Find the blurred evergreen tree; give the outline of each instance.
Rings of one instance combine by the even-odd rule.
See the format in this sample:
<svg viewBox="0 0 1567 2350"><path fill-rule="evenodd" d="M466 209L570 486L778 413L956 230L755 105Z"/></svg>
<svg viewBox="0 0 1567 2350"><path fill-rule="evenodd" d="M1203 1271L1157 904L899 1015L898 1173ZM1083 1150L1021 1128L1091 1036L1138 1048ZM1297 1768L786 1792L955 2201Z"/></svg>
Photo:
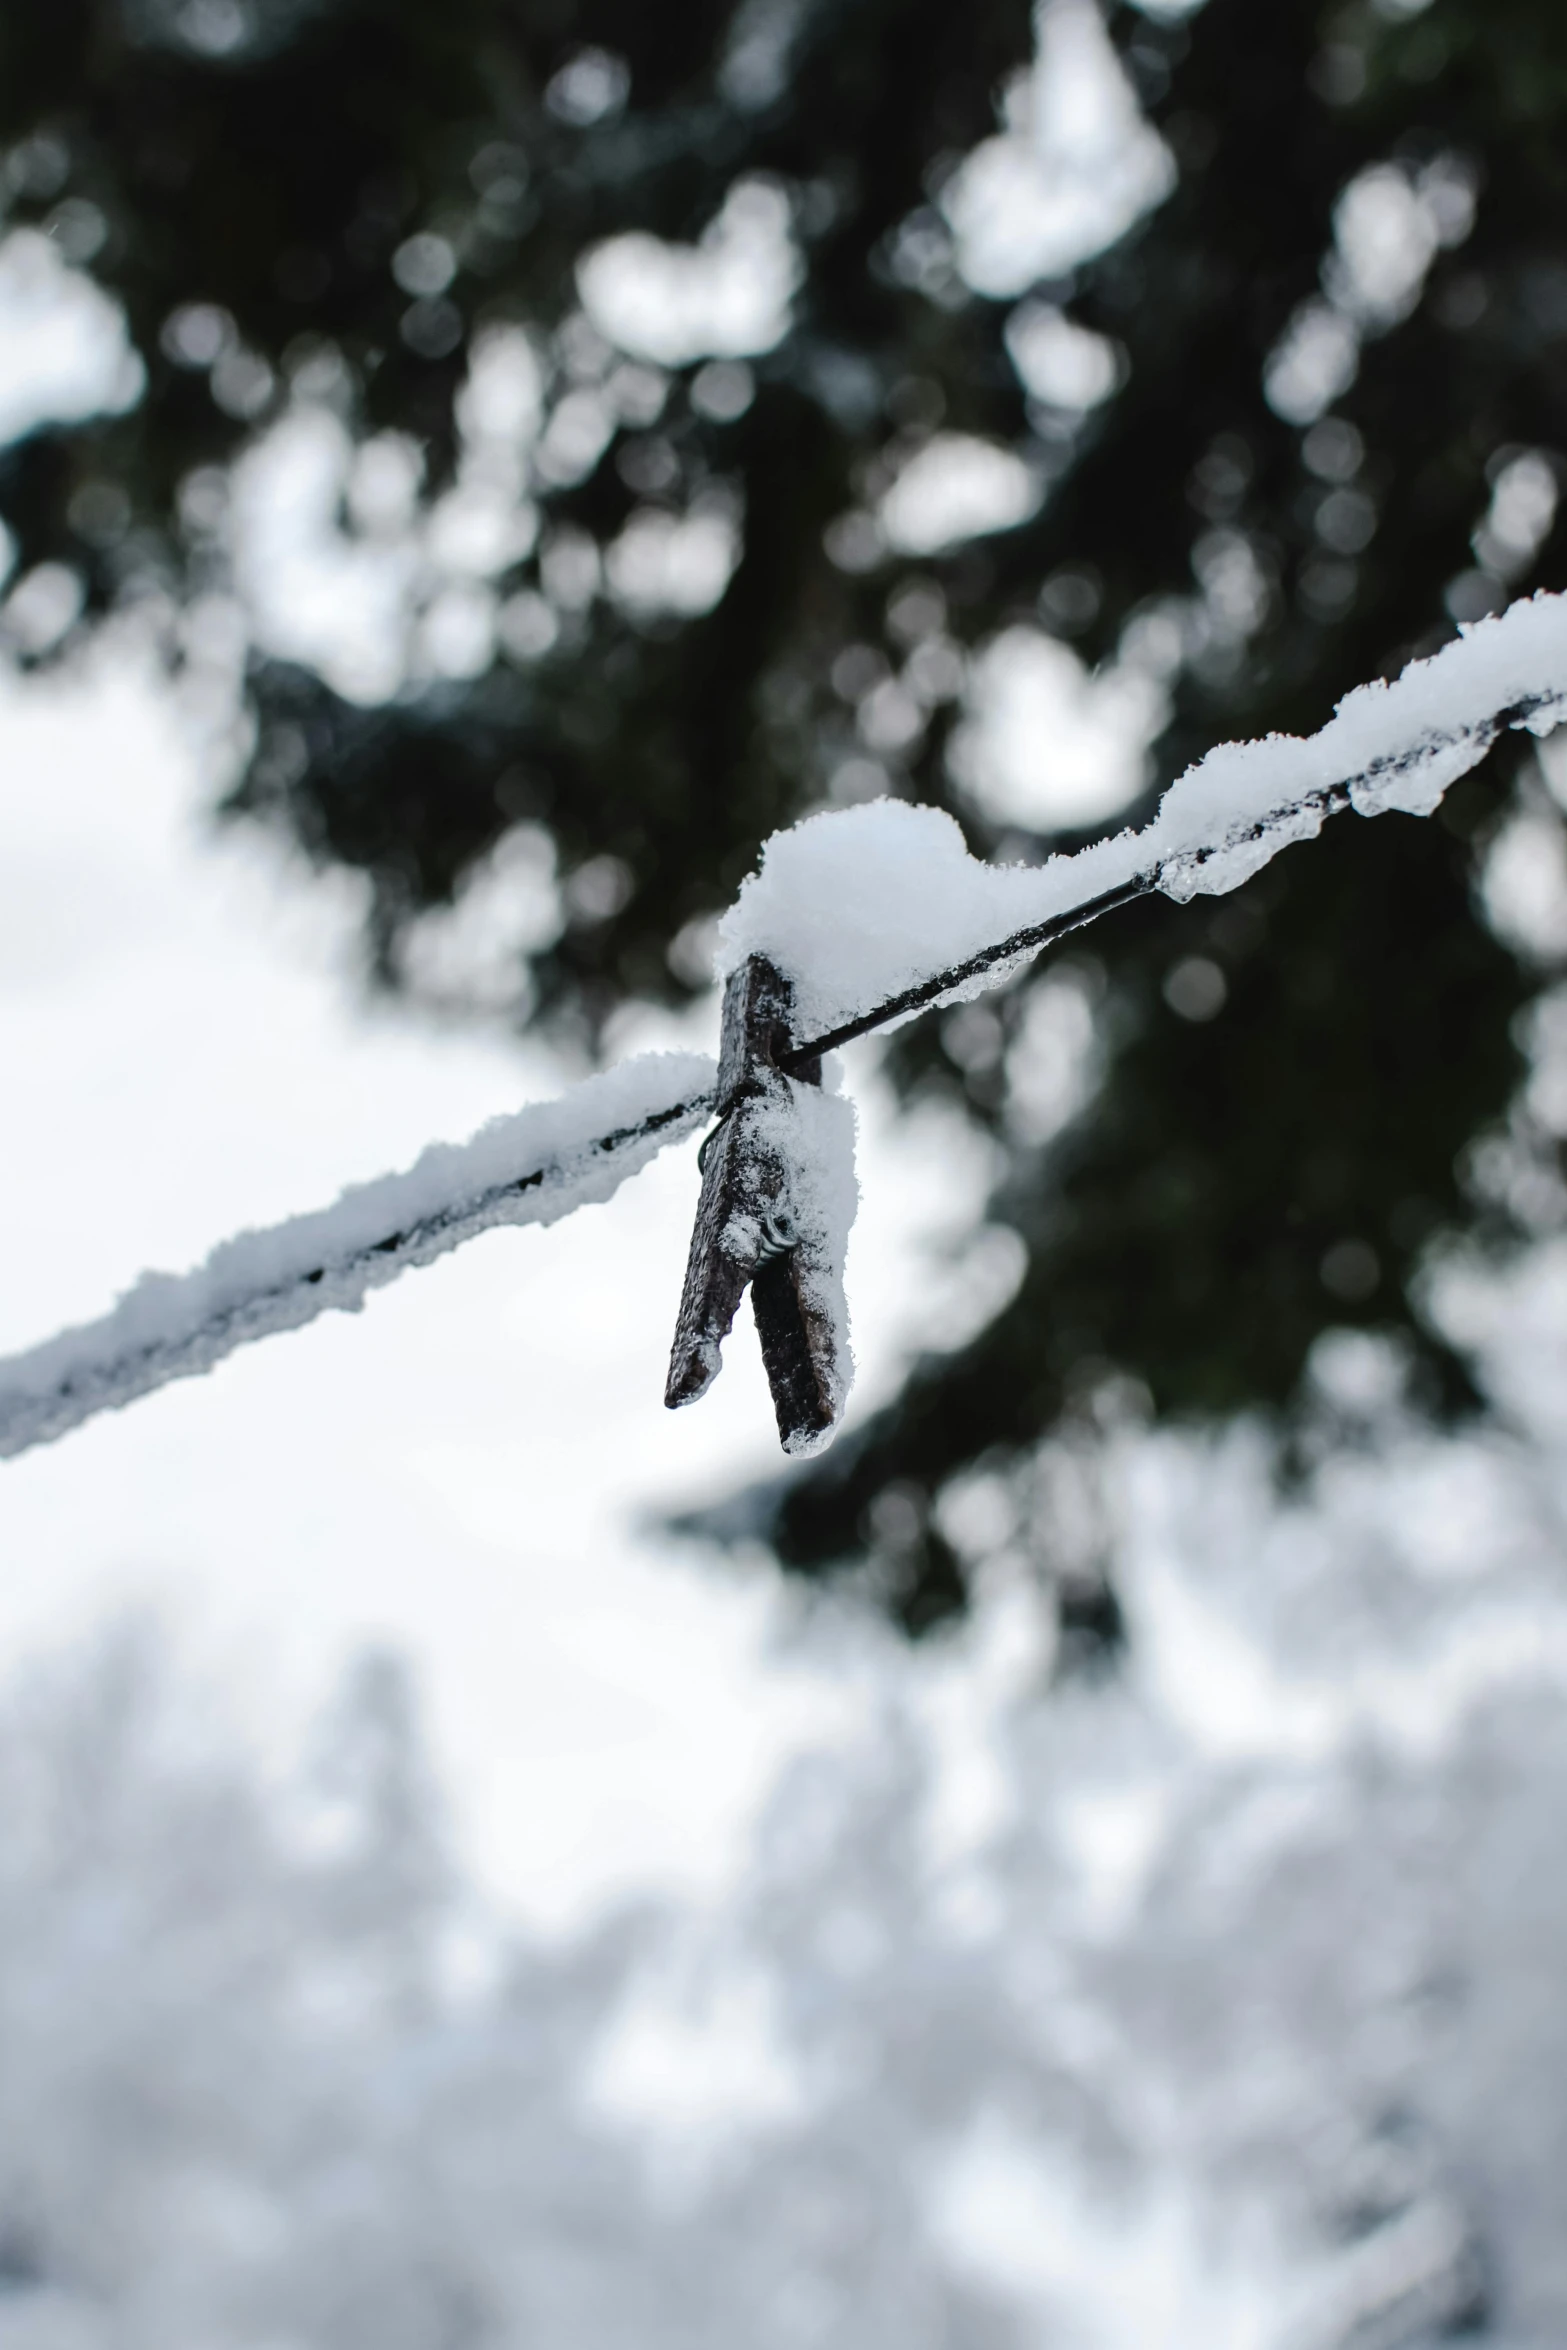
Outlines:
<svg viewBox="0 0 1567 2350"><path fill-rule="evenodd" d="M1045 243L975 256L976 153L1025 175L1033 29L1025 0L694 0L682 9L561 0L60 0L0 20L0 127L10 226L39 228L122 302L146 388L126 413L40 428L2 454L0 503L23 575L63 565L94 615L224 578L224 467L300 402L333 414L395 484L399 450L416 450L423 514L450 520L474 466L469 364L509 324L530 334L543 424L509 546L454 563L479 577L443 654L436 612L398 682L359 693L258 641L249 670L255 747L232 801L370 877L373 967L393 985L417 979L409 938L519 825L554 845L565 919L511 974L515 1013L590 1040L628 996L678 1002L699 986L702 924L732 896L762 836L815 804L879 787L954 805L979 851L1037 857L1064 837L1045 800L993 789L951 757L966 668L999 638L1031 658L1058 639L1163 712L1144 799L1217 738L1320 725L1338 696L1520 591L1564 582L1554 503L1567 388L1567 20L1552 0L1211 0L1194 11L1113 0L1105 16L1126 77L1174 164L1164 202L1146 179L1073 266ZM1439 822L1342 823L1212 908L1148 904L1106 923L1062 967L1094 1008L1100 1067L1088 1106L1040 1144L1009 1110L1041 998L1027 979L989 1012L922 1021L891 1052L901 1089L957 1098L1008 1150L993 1212L1026 1246L1013 1302L806 1475L747 1505L788 1564L816 1573L876 1551L889 1604L916 1630L963 1603L963 1568L930 1516L942 1484L977 1460L1016 1458L1120 1375L1173 1415L1288 1405L1322 1330L1347 1323L1392 1332L1433 1403L1466 1401L1466 1375L1421 1311L1416 1269L1434 1234L1514 1222L1505 1187L1460 1172L1506 1117L1523 1066L1517 1016L1538 984L1475 912L1476 857L1516 786L1516 745L1453 794ZM886 492L940 434L1011 452L1046 494L1004 529L878 528ZM752 321L697 330L647 247L621 247L642 324L613 348L584 258L632 233L725 253ZM709 582L658 587L670 546L705 549ZM788 320L765 321L765 271L794 269ZM371 477L340 527L374 537ZM1114 1605L1072 1586L1083 1621L1114 1627ZM1045 21L1090 39L1070 0ZM513 343L512 426L528 403Z"/></svg>

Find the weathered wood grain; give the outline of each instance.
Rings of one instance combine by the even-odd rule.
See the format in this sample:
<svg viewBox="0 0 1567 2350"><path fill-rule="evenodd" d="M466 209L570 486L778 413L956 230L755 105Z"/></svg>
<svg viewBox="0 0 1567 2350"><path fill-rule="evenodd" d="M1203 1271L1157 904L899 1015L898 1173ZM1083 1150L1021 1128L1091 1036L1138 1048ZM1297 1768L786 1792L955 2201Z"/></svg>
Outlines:
<svg viewBox="0 0 1567 2350"><path fill-rule="evenodd" d="M783 1448L793 1450L832 1427L842 1383L837 1376L837 1332L813 1303L801 1276L801 1223L795 1199L799 1173L776 1140L788 1122L773 1115L796 1083L821 1083L821 1059L792 1060L789 1076L778 1064L793 1053L792 985L766 958L754 956L730 977L725 994L717 1092L720 1120L705 1146L703 1177L666 1389L670 1409L693 1402L707 1390L721 1366L721 1348L748 1285Z"/></svg>

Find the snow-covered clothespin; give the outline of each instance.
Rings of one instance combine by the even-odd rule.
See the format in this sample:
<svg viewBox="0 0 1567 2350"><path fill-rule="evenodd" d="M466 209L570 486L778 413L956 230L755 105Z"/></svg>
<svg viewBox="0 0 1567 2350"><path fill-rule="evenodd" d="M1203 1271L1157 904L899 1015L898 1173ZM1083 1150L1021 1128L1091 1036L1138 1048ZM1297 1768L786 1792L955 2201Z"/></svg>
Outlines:
<svg viewBox="0 0 1567 2350"><path fill-rule="evenodd" d="M752 954L729 978L725 991L718 1079L719 1122L704 1144L702 1185L664 1400L671 1409L694 1401L706 1391L720 1368L720 1351L745 1289L749 1287L783 1448L792 1455L813 1452L826 1440L841 1414L852 1370L842 1285L843 1251L856 1200L852 1110L846 1100L822 1091L822 1061L794 1054L792 984L767 958Z"/></svg>

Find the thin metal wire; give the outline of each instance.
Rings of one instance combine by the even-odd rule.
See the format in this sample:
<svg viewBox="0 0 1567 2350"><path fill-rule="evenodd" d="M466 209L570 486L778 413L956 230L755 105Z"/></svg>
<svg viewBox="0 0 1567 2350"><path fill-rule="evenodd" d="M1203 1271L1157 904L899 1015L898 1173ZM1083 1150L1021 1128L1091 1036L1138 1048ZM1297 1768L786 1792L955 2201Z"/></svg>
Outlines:
<svg viewBox="0 0 1567 2350"><path fill-rule="evenodd" d="M686 1120L692 1125L716 1106L716 1121L699 1146L700 1164L734 1110L759 1088L747 1082L719 1108L710 1093L696 1094L597 1137L581 1138L569 1151L471 1198L351 1246L339 1260L296 1266L278 1281L236 1296L215 1313L208 1306L151 1344L112 1315L88 1329L67 1334L69 1360L53 1365L58 1339L0 1368L0 1456L21 1451L167 1382L203 1370L244 1342L309 1321L323 1305L348 1306L401 1269L424 1263L494 1222L531 1220L510 1212L511 1203L536 1192L543 1207L553 1181L567 1177L568 1164L618 1153ZM1170 860L1153 862L1118 888L985 947L831 1030L776 1057L779 1069L796 1070L843 1044L948 997L978 976L1038 952L1098 917L1159 888ZM1560 694L1540 692L1464 726L1433 733L1279 812L1327 817L1352 805L1357 787L1422 767L1463 744L1482 754L1501 733L1560 703ZM782 1207L764 1218L758 1263L769 1263L798 1245L792 1219ZM1198 864L1239 844L1233 839L1194 853ZM51 1356L49 1377L38 1379L32 1355ZM102 1339L103 1351L95 1356L83 1343ZM1259 823L1247 837L1261 839L1269 827Z"/></svg>
<svg viewBox="0 0 1567 2350"><path fill-rule="evenodd" d="M698 1148L697 1161L699 1171L705 1172L708 1153L718 1138L724 1126L744 1101L757 1095L760 1089L754 1081L749 1080L739 1085L717 1111L714 1124L704 1136ZM801 1056L791 1054L790 1060Z"/></svg>
<svg viewBox="0 0 1567 2350"><path fill-rule="evenodd" d="M936 1002L987 970L1041 950L1107 913L1157 891L1169 859L1163 859L1115 889L1037 924L1028 926L917 983L845 1023L780 1055L777 1064L786 1071ZM1356 788L1426 765L1433 755L1462 743L1478 743L1486 750L1506 731L1526 723L1539 710L1557 705L1559 695L1542 692L1521 697L1504 709L1471 724L1428 735L1399 752L1378 757L1354 775L1306 795L1278 814L1314 814L1323 820L1352 807ZM1270 827L1261 821L1222 847L1226 849L1263 838ZM1199 863L1220 852L1217 848L1197 853Z"/></svg>
<svg viewBox="0 0 1567 2350"><path fill-rule="evenodd" d="M1158 885L1155 871L1062 915L1028 927L984 949L962 963L944 969L850 1021L780 1056L778 1065L786 1070L814 1057L818 1057L884 1025L934 1003L966 981L1019 956L1038 951L1105 914L1150 893Z"/></svg>
<svg viewBox="0 0 1567 2350"><path fill-rule="evenodd" d="M715 1123L702 1138L697 1151L697 1164L699 1172L705 1172L708 1154L732 1112L735 1105L731 1104L728 1108L721 1112Z"/></svg>

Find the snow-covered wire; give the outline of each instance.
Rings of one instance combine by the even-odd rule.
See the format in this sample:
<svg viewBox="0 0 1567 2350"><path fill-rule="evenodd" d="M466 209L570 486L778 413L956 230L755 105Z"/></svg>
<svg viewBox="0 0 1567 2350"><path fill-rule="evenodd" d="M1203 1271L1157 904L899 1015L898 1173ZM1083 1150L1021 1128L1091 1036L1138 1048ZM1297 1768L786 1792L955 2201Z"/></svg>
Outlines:
<svg viewBox="0 0 1567 2350"><path fill-rule="evenodd" d="M1544 734L1567 718L1567 597L1540 595L1472 628L1392 682L1363 686L1345 698L1333 719L1310 739L1281 736L1217 747L1168 789L1152 822L1034 866L986 864L968 855L958 826L942 811L889 800L823 813L772 839L721 929L723 967L763 954L793 981L798 1044L791 1065L939 1003L974 995L1003 981L1052 941L1135 897L1157 891L1182 902L1235 889L1290 843L1309 838L1336 812L1431 814L1450 784L1478 762L1502 731L1519 725Z"/></svg>
<svg viewBox="0 0 1567 2350"><path fill-rule="evenodd" d="M370 1291L497 1225L548 1224L591 1202L604 1200L666 1145L690 1135L711 1113L714 1064L700 1055L641 1056L581 1084L564 1097L491 1121L465 1145L433 1145L408 1171L348 1189L331 1207L228 1240L186 1276L145 1274L107 1316L0 1363L0 1457L17 1454L177 1379L197 1375L249 1341L309 1322L324 1311L357 1311Z"/></svg>
<svg viewBox="0 0 1567 2350"><path fill-rule="evenodd" d="M808 1036L784 1060L792 1068L870 1031L999 984L1055 939L1154 889L1178 900L1235 889L1289 842L1313 837L1336 811L1427 813L1509 726L1544 733L1567 719L1567 598L1541 595L1473 628L1393 682L1358 688L1317 735L1220 746L1170 787L1152 823L1035 866L989 866L969 856L955 822L941 811L888 801L823 814L772 838L721 930L721 963L731 971L752 954L766 955L793 983L796 1026ZM692 1133L715 1109L714 1064L698 1055L650 1055L587 1081L562 1098L493 1122L464 1146L433 1146L407 1172L348 1190L331 1208L226 1242L188 1276L144 1275L107 1316L0 1363L0 1458L22 1452L175 1379L202 1372L244 1343L334 1310L357 1310L370 1290L497 1224L547 1223L611 1194L661 1148Z"/></svg>

